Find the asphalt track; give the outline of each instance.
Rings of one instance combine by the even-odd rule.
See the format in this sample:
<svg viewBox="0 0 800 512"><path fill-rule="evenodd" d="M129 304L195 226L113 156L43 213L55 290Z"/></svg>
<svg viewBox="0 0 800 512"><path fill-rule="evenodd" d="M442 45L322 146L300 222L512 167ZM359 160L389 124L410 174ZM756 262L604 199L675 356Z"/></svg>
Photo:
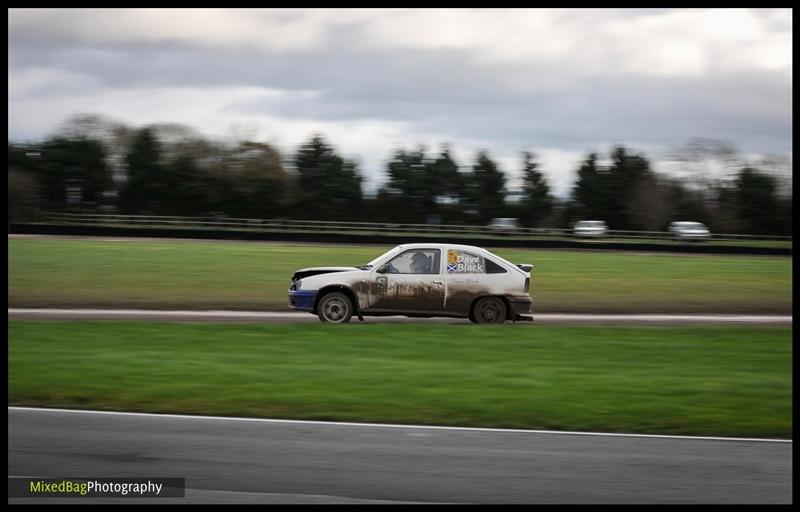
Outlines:
<svg viewBox="0 0 800 512"><path fill-rule="evenodd" d="M532 431L379 425L70 411L8 407L9 477L48 478L176 477L186 479L186 498L163 498L144 501L166 503L576 503L792 503L792 441L564 433ZM9 498L9 502L78 503L87 498ZM105 498L92 500L141 503L141 498Z"/></svg>
<svg viewBox="0 0 800 512"><path fill-rule="evenodd" d="M181 321L188 322L250 322L273 323L316 323L320 320L313 314L298 312L222 311L180 311L125 309L90 309L8 308L8 319L34 319L79 320L84 319ZM616 315L576 314L534 314L534 322L517 322L516 325L561 324L671 324L677 325L698 324L792 324L792 315L664 315L654 314ZM400 316L365 317L366 323L433 323L470 324L469 320L453 318L411 318ZM352 321L359 324L355 316Z"/></svg>

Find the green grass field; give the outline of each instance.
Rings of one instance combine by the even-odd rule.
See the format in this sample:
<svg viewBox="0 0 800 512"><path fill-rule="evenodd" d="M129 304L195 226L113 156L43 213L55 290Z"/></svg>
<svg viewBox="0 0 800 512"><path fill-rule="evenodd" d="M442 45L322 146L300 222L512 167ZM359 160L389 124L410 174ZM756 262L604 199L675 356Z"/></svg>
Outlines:
<svg viewBox="0 0 800 512"><path fill-rule="evenodd" d="M229 242L173 241L42 239L8 239L9 305L16 307L111 307L285 310L290 275L300 267L331 265L342 266L363 264L386 251L389 247ZM791 313L792 261L789 257L726 256L503 249L495 249L495 253L516 263L535 264L531 288L537 312L680 313Z"/></svg>
<svg viewBox="0 0 800 512"><path fill-rule="evenodd" d="M9 404L118 410L351 421L595 431L790 438L792 428L792 343L790 327L590 327L434 325L237 325L124 322L49 322L9 321Z"/></svg>

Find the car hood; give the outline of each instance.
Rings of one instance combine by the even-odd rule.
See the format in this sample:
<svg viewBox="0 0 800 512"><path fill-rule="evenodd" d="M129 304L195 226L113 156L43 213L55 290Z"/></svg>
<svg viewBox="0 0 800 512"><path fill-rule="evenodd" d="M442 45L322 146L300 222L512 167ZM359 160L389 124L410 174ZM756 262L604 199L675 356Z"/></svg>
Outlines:
<svg viewBox="0 0 800 512"><path fill-rule="evenodd" d="M296 271L293 275L291 280L301 279L312 276L329 273L340 272L356 271L361 269L354 267L313 267L309 268L304 268Z"/></svg>

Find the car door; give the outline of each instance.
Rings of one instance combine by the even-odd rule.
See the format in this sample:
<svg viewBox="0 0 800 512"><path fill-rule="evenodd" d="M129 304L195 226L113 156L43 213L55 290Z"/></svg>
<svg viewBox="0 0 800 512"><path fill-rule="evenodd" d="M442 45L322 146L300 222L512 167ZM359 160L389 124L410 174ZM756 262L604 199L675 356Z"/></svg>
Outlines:
<svg viewBox="0 0 800 512"><path fill-rule="evenodd" d="M445 269L445 289L446 293L445 310L450 313L457 313L463 315L467 315L473 301L478 297L496 294L497 290L487 273L486 267L487 263L484 255L460 249L448 248Z"/></svg>
<svg viewBox="0 0 800 512"><path fill-rule="evenodd" d="M444 305L444 282L442 277L441 250L437 248L417 248L404 251L394 257L388 262L373 270L370 276L369 299L371 311L385 312L417 313L421 314L442 312Z"/></svg>

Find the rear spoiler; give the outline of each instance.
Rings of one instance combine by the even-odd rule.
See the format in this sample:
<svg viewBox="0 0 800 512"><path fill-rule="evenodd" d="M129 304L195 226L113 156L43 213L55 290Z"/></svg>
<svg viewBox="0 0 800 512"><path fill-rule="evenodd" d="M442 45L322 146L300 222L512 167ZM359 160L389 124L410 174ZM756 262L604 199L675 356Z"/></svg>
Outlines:
<svg viewBox="0 0 800 512"><path fill-rule="evenodd" d="M531 264L516 264L516 266L525 272L530 273L533 269L533 265Z"/></svg>

